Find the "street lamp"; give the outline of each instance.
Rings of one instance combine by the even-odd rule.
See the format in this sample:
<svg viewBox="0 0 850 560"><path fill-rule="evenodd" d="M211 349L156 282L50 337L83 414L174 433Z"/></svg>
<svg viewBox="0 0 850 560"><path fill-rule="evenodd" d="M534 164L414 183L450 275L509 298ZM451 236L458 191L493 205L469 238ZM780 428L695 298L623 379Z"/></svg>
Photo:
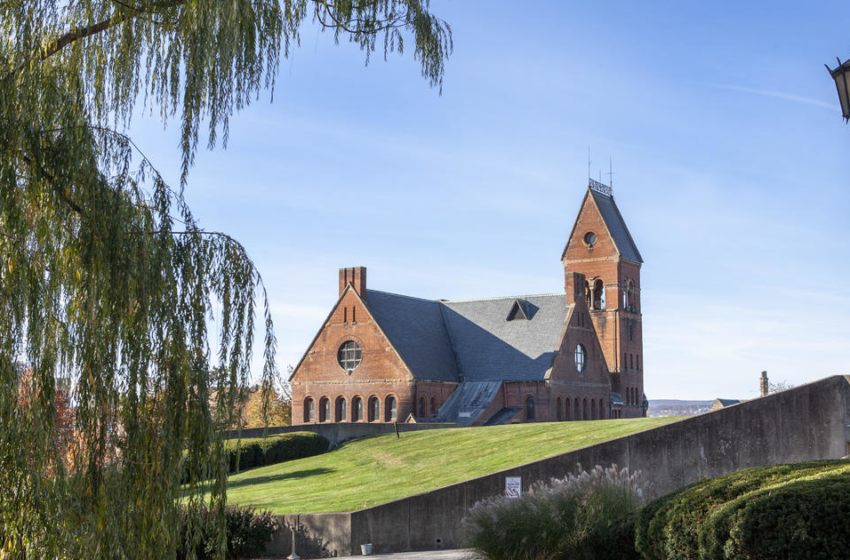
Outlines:
<svg viewBox="0 0 850 560"><path fill-rule="evenodd" d="M841 106L843 116L846 121L850 121L850 75L850 59L842 64L838 58L838 66L835 70L830 69L828 65L825 65L830 74L835 81Z"/></svg>

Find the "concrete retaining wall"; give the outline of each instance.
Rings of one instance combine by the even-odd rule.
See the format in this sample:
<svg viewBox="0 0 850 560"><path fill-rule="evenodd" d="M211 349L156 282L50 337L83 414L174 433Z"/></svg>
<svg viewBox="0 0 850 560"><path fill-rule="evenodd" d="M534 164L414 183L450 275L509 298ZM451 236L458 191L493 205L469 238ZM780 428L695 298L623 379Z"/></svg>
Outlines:
<svg viewBox="0 0 850 560"><path fill-rule="evenodd" d="M375 552L453 548L461 545L461 521L467 510L479 500L504 492L505 476L521 476L524 490L534 482L562 476L580 464L585 468L613 463L642 471L649 484L649 497L658 497L695 482L749 467L823 459L838 459L850 453L850 377L834 376L817 382L674 423L414 496L349 513L300 515L279 517L282 526L268 550L269 554L288 555L291 550L291 526L298 526L297 551L302 557L341 556L360 553L360 543L373 543Z"/></svg>
<svg viewBox="0 0 850 560"><path fill-rule="evenodd" d="M285 433L311 431L319 434L327 438L333 446L350 439L395 433L396 428L394 423L329 423L325 424L306 424L294 426L271 427L267 428L267 434L272 435ZM456 423L398 423L398 432L406 432L435 429L451 428L458 427ZM264 428L242 429L241 435L243 439L250 438L263 437ZM238 436L236 430L229 432L229 439L234 439Z"/></svg>

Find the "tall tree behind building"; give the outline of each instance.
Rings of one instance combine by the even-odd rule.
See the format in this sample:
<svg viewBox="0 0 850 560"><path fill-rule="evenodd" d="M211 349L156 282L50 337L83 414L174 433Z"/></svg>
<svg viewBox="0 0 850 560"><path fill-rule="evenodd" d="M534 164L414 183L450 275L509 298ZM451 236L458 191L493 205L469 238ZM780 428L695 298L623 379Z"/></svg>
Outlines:
<svg viewBox="0 0 850 560"><path fill-rule="evenodd" d="M0 3L0 333L0 556L15 558L168 558L179 545L178 498L190 508L189 539L200 539L200 496L208 490L216 521L217 557L224 555L225 470L221 430L233 421L236 392L246 385L254 346L255 304L263 305L264 393L275 376L275 336L261 278L242 245L224 233L202 231L182 195L199 141L227 143L229 117L273 85L279 60L298 44L300 24L310 16L340 39L354 41L366 52L402 50L404 34L412 36L414 53L428 82L439 88L451 42L450 28L428 12L427 0L235 0L231 2L172 0L106 1L9 0ZM163 123L176 118L181 132L181 185L168 185L127 134L138 96L157 109ZM57 427L56 376L74 378L75 428L82 455L69 467L52 441ZM29 406L19 406L18 365L23 360L31 370ZM208 333L208 319L215 309L217 332ZM181 463L191 479L181 491Z"/></svg>

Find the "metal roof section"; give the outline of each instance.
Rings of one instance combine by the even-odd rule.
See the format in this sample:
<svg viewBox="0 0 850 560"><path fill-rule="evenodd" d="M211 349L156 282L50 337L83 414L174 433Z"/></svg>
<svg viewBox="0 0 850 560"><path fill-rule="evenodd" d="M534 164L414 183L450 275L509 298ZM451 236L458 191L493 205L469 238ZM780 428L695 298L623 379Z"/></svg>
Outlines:
<svg viewBox="0 0 850 560"><path fill-rule="evenodd" d="M500 409L492 416L481 425L484 426L488 426L503 425L507 424L517 416L524 409L521 407L504 407Z"/></svg>
<svg viewBox="0 0 850 560"><path fill-rule="evenodd" d="M522 297L533 311L528 320L505 321L518 297L514 297L460 302L441 302L446 325L460 372L464 381L544 381L546 371L552 366L568 311L565 295L561 294Z"/></svg>
<svg viewBox="0 0 850 560"><path fill-rule="evenodd" d="M465 426L472 424L488 407L497 395L502 384L502 381L487 381L485 382L465 382L460 384L451 394L444 404L440 407L435 422L450 422Z"/></svg>
<svg viewBox="0 0 850 560"><path fill-rule="evenodd" d="M643 263L642 258L621 215L608 186L608 194L599 188L594 188L595 181L591 180L591 184L588 189L596 204L622 258L626 259L639 263Z"/></svg>
<svg viewBox="0 0 850 560"><path fill-rule="evenodd" d="M458 381L458 367L443 319L439 302L367 289L366 304L379 326L415 377L421 380L444 381Z"/></svg>

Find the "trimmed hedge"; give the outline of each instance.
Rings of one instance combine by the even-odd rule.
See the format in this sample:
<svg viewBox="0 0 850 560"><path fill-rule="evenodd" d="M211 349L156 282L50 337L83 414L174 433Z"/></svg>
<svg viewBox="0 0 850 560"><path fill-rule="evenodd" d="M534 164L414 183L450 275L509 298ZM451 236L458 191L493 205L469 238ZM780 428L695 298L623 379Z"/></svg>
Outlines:
<svg viewBox="0 0 850 560"><path fill-rule="evenodd" d="M330 446L329 440L321 435L311 432L295 432L291 433L275 435L264 438L251 438L239 440L229 440L225 442L225 452L227 456L229 474L260 466L269 465L320 454L326 452ZM181 467L181 484L189 483L189 475L187 467L184 463Z"/></svg>
<svg viewBox="0 0 850 560"><path fill-rule="evenodd" d="M294 432L261 438L254 438L238 440L228 440L225 445L225 449L228 454L229 468L229 474L260 466L269 465L320 454L328 450L330 443L324 436L311 432Z"/></svg>
<svg viewBox="0 0 850 560"><path fill-rule="evenodd" d="M636 522L636 548L645 559L765 559L769 558L810 559L845 559L850 548L850 461L820 461L815 462L748 469L692 485L648 504L638 512Z"/></svg>

